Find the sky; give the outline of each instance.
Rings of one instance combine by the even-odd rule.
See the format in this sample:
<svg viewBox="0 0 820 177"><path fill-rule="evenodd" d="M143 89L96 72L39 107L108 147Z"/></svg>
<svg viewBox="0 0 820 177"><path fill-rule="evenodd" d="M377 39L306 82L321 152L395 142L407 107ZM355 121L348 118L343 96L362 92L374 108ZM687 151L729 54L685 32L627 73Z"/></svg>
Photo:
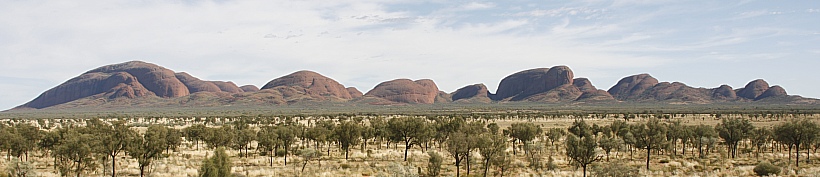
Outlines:
<svg viewBox="0 0 820 177"><path fill-rule="evenodd" d="M772 85L781 85L791 94L820 98L820 15L820 1L576 0L514 0L492 1L442 0L211 0L112 0L100 1L0 0L0 72L0 109L8 109L28 102L43 92L87 71L101 66L138 60L154 63L179 72L187 72L202 79L232 81L239 85L253 84L260 87L271 80L301 70L312 70L365 92L382 82L400 78L435 80L440 90L450 93L466 85L483 83L493 92L503 77L522 70L563 65L569 66L577 77L589 78L597 88L607 90L625 76L648 73L661 81L680 82L696 87L714 88L726 83L736 89L755 79L765 79Z"/></svg>

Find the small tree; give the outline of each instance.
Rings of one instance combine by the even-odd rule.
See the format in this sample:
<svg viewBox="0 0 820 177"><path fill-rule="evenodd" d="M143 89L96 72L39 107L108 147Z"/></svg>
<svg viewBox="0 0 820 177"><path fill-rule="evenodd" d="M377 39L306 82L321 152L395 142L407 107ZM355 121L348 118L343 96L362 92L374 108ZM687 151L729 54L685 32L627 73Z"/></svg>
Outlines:
<svg viewBox="0 0 820 177"><path fill-rule="evenodd" d="M635 139L635 146L639 147L646 150L646 169L649 170L649 165L651 153L652 149L657 149L666 143L666 127L655 118L650 118L648 122L644 124L640 124L632 126L631 131L633 132Z"/></svg>
<svg viewBox="0 0 820 177"><path fill-rule="evenodd" d="M404 161L407 161L407 153L414 143L415 144L418 138L424 135L428 131L425 131L427 125L424 119L408 117L399 117L388 120L388 128L393 136L397 139L400 139L405 142Z"/></svg>
<svg viewBox="0 0 820 177"><path fill-rule="evenodd" d="M231 177L233 176L231 172L232 164L230 157L224 152L224 148L221 147L216 149L211 157L204 160L202 165L198 172L200 177Z"/></svg>
<svg viewBox="0 0 820 177"><path fill-rule="evenodd" d="M335 128L334 132L338 139L339 143L341 147L345 152L345 159L348 159L349 150L351 146L359 143L361 139L361 129L359 125L353 122L349 121L345 121Z"/></svg>
<svg viewBox="0 0 820 177"><path fill-rule="evenodd" d="M447 138L446 145L447 150L453 158L455 162L454 164L457 169L457 175L455 176L460 176L460 167L462 162L468 154L468 145L464 142L467 142L469 137L465 134L461 132L457 132L452 134L448 140Z"/></svg>
<svg viewBox="0 0 820 177"><path fill-rule="evenodd" d="M579 137L573 134L567 135L566 144L566 154L570 159L574 163L582 167L584 176L586 175L587 166L592 163L601 159L602 158L595 153L595 148L597 148L597 144L593 136L589 136Z"/></svg>
<svg viewBox="0 0 820 177"><path fill-rule="evenodd" d="M149 167L154 160L162 157L162 152L167 148L166 144L167 128L157 125L151 125L147 130L143 136L138 138L134 138L133 141L129 143L129 147L127 149L128 154L134 158L137 159L141 177L145 176L146 168Z"/></svg>
<svg viewBox="0 0 820 177"><path fill-rule="evenodd" d="M443 159L438 153L432 151L428 151L428 155L431 157L428 159L427 170L427 176L434 177L439 176Z"/></svg>
<svg viewBox="0 0 820 177"><path fill-rule="evenodd" d="M724 141L727 146L727 156L735 157L737 153L738 143L742 140L748 138L751 134L754 128L747 119L729 118L724 118L719 124L715 126L715 130L717 131L720 138L724 139Z"/></svg>
<svg viewBox="0 0 820 177"><path fill-rule="evenodd" d="M505 137L503 135L495 134L484 134L479 136L478 145L479 152L483 159L485 168L484 171L484 176L486 177L489 169L491 165L491 160L495 157L503 154L507 146Z"/></svg>
<svg viewBox="0 0 820 177"><path fill-rule="evenodd" d="M301 150L300 149L299 155L303 160L303 165L301 169L301 173L302 171L303 173L306 166L309 161L315 159L319 157L319 152L318 154L317 150L310 148L306 148Z"/></svg>

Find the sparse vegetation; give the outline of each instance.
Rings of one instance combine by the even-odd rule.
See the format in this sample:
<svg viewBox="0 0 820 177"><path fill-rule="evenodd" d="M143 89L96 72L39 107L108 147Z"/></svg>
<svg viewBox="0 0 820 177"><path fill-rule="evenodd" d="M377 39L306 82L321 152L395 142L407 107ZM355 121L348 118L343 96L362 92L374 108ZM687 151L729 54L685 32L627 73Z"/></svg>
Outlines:
<svg viewBox="0 0 820 177"><path fill-rule="evenodd" d="M590 174L596 176L707 176L716 175L739 176L758 175L761 170L771 174L772 169L783 167L784 173L812 174L820 171L815 150L820 148L816 115L808 113L721 113L718 119L715 114L642 112L596 113L523 111L506 111L489 113L412 115L383 114L279 115L230 116L201 118L197 117L131 117L76 119L0 119L0 154L6 157L0 163L7 173L16 176L22 172L44 176L121 176L185 174L195 176L218 174L243 176L359 176L390 176L394 174L436 176L470 175L475 176L543 175L550 176L580 176ZM237 159L216 165L214 159L216 155ZM26 170L18 164L33 164ZM777 165L760 163L768 160ZM207 146L197 147L202 142Z"/></svg>

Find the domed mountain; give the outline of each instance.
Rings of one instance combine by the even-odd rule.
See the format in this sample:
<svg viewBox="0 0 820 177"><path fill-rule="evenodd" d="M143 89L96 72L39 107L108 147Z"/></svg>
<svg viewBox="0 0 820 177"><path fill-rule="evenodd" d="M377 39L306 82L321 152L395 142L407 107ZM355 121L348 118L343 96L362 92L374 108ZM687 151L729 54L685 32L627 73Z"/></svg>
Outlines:
<svg viewBox="0 0 820 177"><path fill-rule="evenodd" d="M244 85L239 88L243 90L243 92L255 92L260 90L257 86L253 85Z"/></svg>
<svg viewBox="0 0 820 177"><path fill-rule="evenodd" d="M174 72L163 67L154 64L138 61L132 61L118 64L104 66L88 71L77 77L71 79L43 93L32 101L20 106L40 109L56 105L65 103L86 97L107 95L111 99L123 97L128 98L133 98L147 96L155 96L169 98L185 96L190 93L187 87L179 80L175 76Z"/></svg>
<svg viewBox="0 0 820 177"><path fill-rule="evenodd" d="M563 85L568 84L572 84L574 75L572 71L567 66L557 66L550 68L540 68L527 70L515 73L502 79L499 85L497 92L492 99L495 100L505 100L516 101L523 100L530 96L537 94L546 92Z"/></svg>
<svg viewBox="0 0 820 177"><path fill-rule="evenodd" d="M639 97L648 89L653 87L658 84L658 80L648 74L640 74L622 78L618 83L608 90L608 91L615 99L620 100L634 99Z"/></svg>
<svg viewBox="0 0 820 177"><path fill-rule="evenodd" d="M413 81L409 79L397 79L380 83L364 95L366 97L374 97L383 99L394 102L403 103L409 103L430 104L435 103L436 99L439 94L438 86L430 79L424 79Z"/></svg>
<svg viewBox="0 0 820 177"><path fill-rule="evenodd" d="M272 89L280 90L287 97L289 97L303 94L309 98L322 100L335 98L337 99L348 100L353 98L346 87L332 79L312 71L298 71L291 74L272 80L262 87L261 90Z"/></svg>
<svg viewBox="0 0 820 177"><path fill-rule="evenodd" d="M768 89L769 89L769 85L765 80L761 79L757 79L750 82L746 84L746 86L736 91L738 97L755 100L753 99L755 99L762 94Z"/></svg>

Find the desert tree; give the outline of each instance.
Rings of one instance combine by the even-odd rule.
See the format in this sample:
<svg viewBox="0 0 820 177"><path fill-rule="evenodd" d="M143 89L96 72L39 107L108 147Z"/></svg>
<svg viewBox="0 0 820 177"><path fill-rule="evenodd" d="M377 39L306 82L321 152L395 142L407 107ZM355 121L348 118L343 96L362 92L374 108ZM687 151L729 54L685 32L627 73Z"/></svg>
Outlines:
<svg viewBox="0 0 820 177"><path fill-rule="evenodd" d="M68 174L73 173L78 177L82 176L83 171L84 171L91 166L95 165L93 156L95 143L97 143L96 138L91 134L84 134L74 130L70 129L65 132L65 139L61 140L61 142L56 148L52 155L57 159L55 164L63 176L67 176Z"/></svg>
<svg viewBox="0 0 820 177"><path fill-rule="evenodd" d="M422 136L426 133L427 124L424 119L419 118L405 117L399 117L388 120L388 126L391 133L395 139L399 139L404 141L405 145L404 156L404 161L407 161L407 154L408 150L412 147L412 145L417 143L417 139Z"/></svg>
<svg viewBox="0 0 820 177"><path fill-rule="evenodd" d="M168 133L168 128L162 126L156 125L150 125L146 131L143 135L133 139L134 140L128 144L127 152L129 155L137 160L140 173L140 177L145 176L146 168L150 167L151 163L158 158L162 157L162 152L167 148L166 141L166 137Z"/></svg>
<svg viewBox="0 0 820 177"><path fill-rule="evenodd" d="M795 166L799 167L799 153L801 145L807 145L813 142L817 137L820 132L820 127L814 122L810 120L806 119L794 119L794 120L782 123L775 126L774 131L775 138L780 142L789 145L789 154L791 154L792 147L794 147L796 151L796 155Z"/></svg>
<svg viewBox="0 0 820 177"><path fill-rule="evenodd" d="M206 126L203 124L196 124L191 126L190 126L183 129L183 133L187 141L189 141L193 142L197 150L198 150L199 145L199 141L202 140L205 133Z"/></svg>
<svg viewBox="0 0 820 177"><path fill-rule="evenodd" d="M233 143L234 149L237 149L243 157L248 157L249 150L251 142L256 141L257 137L257 132L249 126L247 119L246 121L239 121L233 122L233 133L235 136L233 139ZM241 150L245 150L244 154ZM244 120L243 118L239 120Z"/></svg>
<svg viewBox="0 0 820 177"><path fill-rule="evenodd" d="M206 144L209 148L214 149L220 147L227 147L231 145L234 139L235 135L233 135L234 131L230 126L224 126L217 128L206 128L204 132L205 132L203 139Z"/></svg>
<svg viewBox="0 0 820 177"><path fill-rule="evenodd" d="M658 119L654 118L649 118L648 122L630 126L631 131L634 135L635 139L635 146L646 150L646 169L649 170L649 164L650 160L651 152L654 148L656 150L663 146L666 142L666 127Z"/></svg>
<svg viewBox="0 0 820 177"><path fill-rule="evenodd" d="M755 153L755 157L759 157L759 153L760 153L764 145L769 142L772 138L772 133L770 129L769 128L759 127L760 128L755 128L752 133L750 140L751 140L751 144L755 146L756 150Z"/></svg>
<svg viewBox="0 0 820 177"><path fill-rule="evenodd" d="M727 157L729 156L733 159L736 155L739 142L747 138L751 135L752 131L754 128L750 123L748 119L730 118L723 118L719 124L715 126L715 129L718 133L719 137L723 139L727 147Z"/></svg>
<svg viewBox="0 0 820 177"><path fill-rule="evenodd" d="M176 151L181 144L182 142L182 132L176 129L172 128L165 127L167 134L166 132L165 139L165 148L167 153L169 153L173 150Z"/></svg>
<svg viewBox="0 0 820 177"><path fill-rule="evenodd" d="M567 157L571 160L571 162L581 167L582 167L584 176L586 175L587 166L592 163L601 159L602 157L598 155L595 150L598 146L597 142L594 136L593 130L582 120L576 120L573 124L569 129L570 134L567 137L565 142L566 152Z"/></svg>
<svg viewBox="0 0 820 177"><path fill-rule="evenodd" d="M269 162L271 167L273 164L273 158L278 147L282 144L278 137L278 134L276 134L276 127L272 126L262 126L257 134L257 138L258 150L265 152L269 158Z"/></svg>
<svg viewBox="0 0 820 177"><path fill-rule="evenodd" d="M609 157L610 153L613 149L617 150L620 149L620 148L623 143L623 141L612 135L605 134L605 135L601 137L598 141L599 145L599 147L603 149L606 155L606 160L609 161Z"/></svg>
<svg viewBox="0 0 820 177"><path fill-rule="evenodd" d="M230 158L225 152L224 146L219 148L216 148L212 156L203 160L202 166L200 168L198 172L198 177L231 177L234 175L231 173L232 163Z"/></svg>
<svg viewBox="0 0 820 177"><path fill-rule="evenodd" d="M428 151L429 159L428 157L427 171L427 175L425 176L435 177L439 176L443 159L440 154L433 151Z"/></svg>
<svg viewBox="0 0 820 177"><path fill-rule="evenodd" d="M542 133L542 129L534 124L529 122L525 123L513 123L507 130L509 136L514 139L523 143L525 147L534 139ZM513 143L513 152L515 155L515 143ZM525 153L527 153L526 148L525 149Z"/></svg>
<svg viewBox="0 0 820 177"><path fill-rule="evenodd" d="M112 177L116 177L116 160L118 155L122 152L126 150L129 144L133 139L137 137L137 132L132 129L123 122L121 121L114 121L111 126L107 126L107 125L95 127L95 137L99 138L100 142L99 150L103 154L107 155L108 158L111 158L111 163Z"/></svg>
<svg viewBox="0 0 820 177"><path fill-rule="evenodd" d="M361 126L355 122L349 121L343 121L334 129L334 133L338 138L338 142L341 147L345 152L345 159L348 159L349 150L351 146L358 144L361 140Z"/></svg>
<svg viewBox="0 0 820 177"><path fill-rule="evenodd" d="M489 169L491 165L491 160L504 153L507 147L507 143L506 139L503 135L497 134L484 134L478 137L478 146L479 152L483 159L484 165L484 176L486 177Z"/></svg>
<svg viewBox="0 0 820 177"><path fill-rule="evenodd" d="M550 144L550 146L554 147L555 150L557 150L557 147L553 144L557 141L558 141L566 135L566 130L562 128L554 127L556 128L550 128L546 133L547 139L549 140Z"/></svg>
<svg viewBox="0 0 820 177"><path fill-rule="evenodd" d="M471 138L462 132L454 132L446 141L446 149L450 154L450 156L454 159L457 173L456 176L460 176L460 167L463 161L468 154L469 150L469 146L466 142Z"/></svg>
<svg viewBox="0 0 820 177"><path fill-rule="evenodd" d="M704 144L708 145L709 141L714 138L717 137L717 134L713 128L707 125L700 124L700 125L695 126L693 129L692 138L698 143L694 143L697 145L698 153L699 158L704 158L706 154L709 152L708 148L705 154L704 152Z"/></svg>
<svg viewBox="0 0 820 177"><path fill-rule="evenodd" d="M320 155L316 149L310 148L304 148L299 151L299 155L302 159L303 161L303 165L301 169L301 172L304 172L304 170L307 164L310 161L314 159L317 159L319 156Z"/></svg>
<svg viewBox="0 0 820 177"><path fill-rule="evenodd" d="M285 125L280 125L275 128L275 133L277 134L278 142L280 142L282 146L285 151L284 158L284 164L287 165L287 157L290 151L290 147L296 142L299 131L301 131L300 128L294 125L290 124L283 124Z"/></svg>

